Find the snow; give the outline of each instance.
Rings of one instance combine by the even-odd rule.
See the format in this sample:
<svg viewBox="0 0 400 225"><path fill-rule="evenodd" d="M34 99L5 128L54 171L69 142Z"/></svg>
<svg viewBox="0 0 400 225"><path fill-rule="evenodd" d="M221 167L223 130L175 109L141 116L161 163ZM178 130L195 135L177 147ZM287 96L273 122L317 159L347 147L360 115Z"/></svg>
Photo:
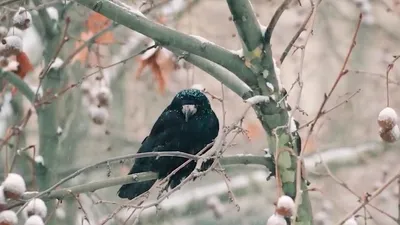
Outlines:
<svg viewBox="0 0 400 225"><path fill-rule="evenodd" d="M23 209L22 213L25 219L26 219L31 215L37 215L41 217L43 219L45 219L47 214L47 208L43 200L42 200L38 198L33 198L35 199L30 200L26 207Z"/></svg>
<svg viewBox="0 0 400 225"><path fill-rule="evenodd" d="M58 57L57 57L51 65L50 68L57 69L59 69L63 63L64 61Z"/></svg>
<svg viewBox="0 0 400 225"><path fill-rule="evenodd" d="M287 225L287 223L283 216L276 214L274 214L270 216L266 224L267 225Z"/></svg>
<svg viewBox="0 0 400 225"><path fill-rule="evenodd" d="M190 36L195 38L202 42L203 43L216 44L203 37L195 35L190 35Z"/></svg>
<svg viewBox="0 0 400 225"><path fill-rule="evenodd" d="M349 219L344 223L342 224L344 225L358 225L358 224L354 217L353 217Z"/></svg>
<svg viewBox="0 0 400 225"><path fill-rule="evenodd" d="M14 26L21 27L19 28L25 29L29 27L31 25L32 21L32 17L29 11L25 11L27 10L23 7L19 7L18 11L14 14L13 18L13 22Z"/></svg>
<svg viewBox="0 0 400 225"><path fill-rule="evenodd" d="M59 18L59 15L58 10L54 7L47 7L46 10L50 18L55 21L58 22Z"/></svg>
<svg viewBox="0 0 400 225"><path fill-rule="evenodd" d="M7 224L12 225L16 225L18 223L18 219L17 216L14 211L9 210L5 210L5 211L0 212L0 224L4 223Z"/></svg>
<svg viewBox="0 0 400 225"><path fill-rule="evenodd" d="M14 194L21 195L26 191L26 187L24 179L19 174L13 173L9 173L7 177L2 184L3 188L4 186L4 191L13 193Z"/></svg>
<svg viewBox="0 0 400 225"><path fill-rule="evenodd" d="M292 198L288 196L285 195L281 196L278 200L277 204L277 208L282 208L291 212L293 212L294 208L295 208L295 204Z"/></svg>
<svg viewBox="0 0 400 225"><path fill-rule="evenodd" d="M5 46L5 49L15 49L21 51L22 49L23 44L22 43L22 39L20 37L13 35L15 36L8 36L2 39L1 45Z"/></svg>
<svg viewBox="0 0 400 225"><path fill-rule="evenodd" d="M257 95L258 96L254 96L245 100L245 102L250 104L253 105L261 103L265 103L270 101L270 97L269 96L265 96Z"/></svg>
<svg viewBox="0 0 400 225"><path fill-rule="evenodd" d="M44 225L43 219L40 217L36 215L32 215L34 216L31 216L26 220L24 225Z"/></svg>

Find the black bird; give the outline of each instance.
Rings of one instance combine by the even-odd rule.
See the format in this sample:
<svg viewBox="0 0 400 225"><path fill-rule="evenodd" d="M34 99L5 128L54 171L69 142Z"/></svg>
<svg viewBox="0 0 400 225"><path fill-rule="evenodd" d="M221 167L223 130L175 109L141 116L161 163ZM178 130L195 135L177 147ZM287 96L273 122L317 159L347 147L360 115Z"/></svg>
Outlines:
<svg viewBox="0 0 400 225"><path fill-rule="evenodd" d="M219 131L219 121L211 107L210 103L206 96L199 90L195 89L186 89L179 92L174 98L169 106L161 114L153 126L149 135L143 141L138 153L150 152L177 151L183 152L195 155L216 138ZM158 179L164 178L188 159L179 157L151 157L136 159L133 166L128 174L151 171L158 173ZM126 184L119 189L118 194L119 198L125 198L132 199L149 190L155 182L155 180L136 183ZM180 184L181 180L189 175L195 168L196 162L192 161L170 178L168 185L171 189Z"/></svg>

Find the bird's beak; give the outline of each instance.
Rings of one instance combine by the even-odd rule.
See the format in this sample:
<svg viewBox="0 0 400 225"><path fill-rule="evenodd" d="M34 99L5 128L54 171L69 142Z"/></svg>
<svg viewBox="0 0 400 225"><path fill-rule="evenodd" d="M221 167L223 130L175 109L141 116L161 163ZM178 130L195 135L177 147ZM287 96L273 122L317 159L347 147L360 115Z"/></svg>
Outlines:
<svg viewBox="0 0 400 225"><path fill-rule="evenodd" d="M183 105L182 108L182 113L183 113L185 117L185 121L188 122L188 119L197 112L197 109L195 105L189 104L191 105Z"/></svg>

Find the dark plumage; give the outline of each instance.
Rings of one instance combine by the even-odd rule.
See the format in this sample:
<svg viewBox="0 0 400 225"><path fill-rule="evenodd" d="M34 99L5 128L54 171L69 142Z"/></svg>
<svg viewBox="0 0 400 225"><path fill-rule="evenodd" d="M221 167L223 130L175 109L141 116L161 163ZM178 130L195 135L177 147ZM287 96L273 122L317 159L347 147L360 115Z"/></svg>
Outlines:
<svg viewBox="0 0 400 225"><path fill-rule="evenodd" d="M137 153L150 152L175 151L185 152L191 154L196 154L217 137L219 130L219 121L211 107L210 103L206 96L200 91L196 89L186 89L178 93L174 98L171 103L162 113L155 123L149 135L143 141ZM128 174L151 171L159 173L159 180L165 177L171 172L186 161L186 158L174 157L151 157L136 159L134 165ZM118 194L119 198L125 198L132 199L150 189L156 180L136 183L126 184L119 189ZM196 164L195 162L191 162L172 176L168 185L171 189L179 184L183 178L187 177L194 169Z"/></svg>

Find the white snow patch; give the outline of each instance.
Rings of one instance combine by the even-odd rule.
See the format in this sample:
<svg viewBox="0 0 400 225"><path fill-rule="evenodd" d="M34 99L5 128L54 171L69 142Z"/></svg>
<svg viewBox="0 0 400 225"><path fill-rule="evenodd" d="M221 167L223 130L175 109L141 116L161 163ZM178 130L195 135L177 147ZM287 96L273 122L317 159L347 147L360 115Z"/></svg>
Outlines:
<svg viewBox="0 0 400 225"><path fill-rule="evenodd" d="M42 200L38 198L33 198L35 199L30 200L26 207L23 209L22 213L25 219L33 215L37 215L41 217L43 219L45 219L47 214L47 208L43 200Z"/></svg>
<svg viewBox="0 0 400 225"><path fill-rule="evenodd" d="M265 96L257 95L258 96L254 96L249 98L244 101L245 102L250 104L253 105L261 103L265 103L270 101L270 97L269 96Z"/></svg>
<svg viewBox="0 0 400 225"><path fill-rule="evenodd" d="M58 10L54 7L47 7L46 10L50 18L55 21L58 22L59 18L59 15Z"/></svg>
<svg viewBox="0 0 400 225"><path fill-rule="evenodd" d="M14 193L12 194L22 195L26 190L26 185L24 180L21 175L14 173L10 173L6 176L8 177L3 181L2 186L4 187L4 191Z"/></svg>
<svg viewBox="0 0 400 225"><path fill-rule="evenodd" d="M15 212L10 210L7 210L0 212L0 224L18 225L18 220L17 216Z"/></svg>
<svg viewBox="0 0 400 225"><path fill-rule="evenodd" d="M266 225L287 225L287 223L283 216L273 213L275 214L271 215L267 221Z"/></svg>

